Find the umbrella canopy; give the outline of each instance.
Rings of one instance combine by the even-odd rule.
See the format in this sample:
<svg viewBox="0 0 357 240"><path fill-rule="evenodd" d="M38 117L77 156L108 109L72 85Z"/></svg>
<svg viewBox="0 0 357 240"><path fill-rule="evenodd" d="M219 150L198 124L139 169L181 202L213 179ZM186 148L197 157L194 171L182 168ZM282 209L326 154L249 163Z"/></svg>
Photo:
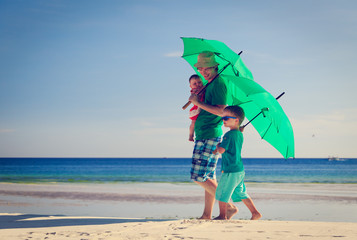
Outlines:
<svg viewBox="0 0 357 240"><path fill-rule="evenodd" d="M289 120L282 108L275 98L261 86L253 80L252 74L242 61L239 54L237 54L223 43L215 40L209 40L198 38L182 38L184 45L184 52L182 57L192 66L196 73L200 75L199 71L193 66L197 61L197 57L201 52L206 51L213 52L216 56L216 60L219 64L219 68L220 76L225 80L228 90L228 105L238 105L242 107L248 120L255 118L252 124L262 138L268 142L280 152L284 158L295 157L293 130Z"/></svg>

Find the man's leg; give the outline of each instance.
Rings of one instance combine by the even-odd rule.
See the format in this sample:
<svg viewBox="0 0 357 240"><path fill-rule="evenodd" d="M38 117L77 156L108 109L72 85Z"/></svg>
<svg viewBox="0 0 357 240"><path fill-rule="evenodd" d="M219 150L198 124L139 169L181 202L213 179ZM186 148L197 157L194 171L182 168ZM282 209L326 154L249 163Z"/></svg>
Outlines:
<svg viewBox="0 0 357 240"><path fill-rule="evenodd" d="M205 205L203 214L200 219L211 219L212 213L213 208L215 200L215 193L217 186L217 182L215 176L216 167L218 159L218 155L213 154L217 144L220 142L221 138L220 137L212 139L200 140L195 142L195 145L192 159L191 178L199 185L205 189ZM206 180L202 182L201 180Z"/></svg>
<svg viewBox="0 0 357 240"><path fill-rule="evenodd" d="M217 182L216 180L208 179L204 182L199 182L195 181L195 183L196 183L205 189L205 202L204 211L200 219L211 219L212 215L213 208L215 201L215 193L217 186Z"/></svg>

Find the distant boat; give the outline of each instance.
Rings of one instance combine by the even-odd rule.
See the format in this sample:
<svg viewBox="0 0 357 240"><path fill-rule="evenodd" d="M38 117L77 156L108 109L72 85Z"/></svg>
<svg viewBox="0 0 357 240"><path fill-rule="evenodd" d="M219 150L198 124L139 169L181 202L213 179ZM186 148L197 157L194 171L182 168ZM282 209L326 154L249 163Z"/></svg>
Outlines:
<svg viewBox="0 0 357 240"><path fill-rule="evenodd" d="M333 156L327 158L329 159L327 160L332 161L345 161L345 159Z"/></svg>

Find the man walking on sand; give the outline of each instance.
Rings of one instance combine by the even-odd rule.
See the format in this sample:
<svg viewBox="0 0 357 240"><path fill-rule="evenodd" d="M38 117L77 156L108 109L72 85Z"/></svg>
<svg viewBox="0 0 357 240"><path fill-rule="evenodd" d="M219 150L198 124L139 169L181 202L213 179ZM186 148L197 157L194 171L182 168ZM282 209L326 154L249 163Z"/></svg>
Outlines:
<svg viewBox="0 0 357 240"><path fill-rule="evenodd" d="M214 53L205 51L199 54L197 59L197 63L194 65L209 84L206 89L204 101L200 101L196 94L191 94L189 101L201 109L195 124L195 144L192 158L191 179L205 189L205 204L204 211L200 219L211 219L213 206L215 201L215 194L217 186L216 175L216 169L218 158L218 154L212 154L216 147L221 140L222 133L222 122L221 118L223 111L227 104L227 88L224 81L220 76L216 77L218 70L218 63L216 62ZM229 219L239 210L233 205L228 203L227 218ZM210 82L214 79L214 80L211 84Z"/></svg>

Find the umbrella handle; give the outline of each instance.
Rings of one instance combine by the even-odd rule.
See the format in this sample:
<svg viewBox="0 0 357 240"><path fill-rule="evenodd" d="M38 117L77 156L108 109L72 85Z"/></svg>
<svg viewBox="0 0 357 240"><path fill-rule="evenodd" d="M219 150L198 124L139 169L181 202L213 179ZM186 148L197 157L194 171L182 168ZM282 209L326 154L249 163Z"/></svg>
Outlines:
<svg viewBox="0 0 357 240"><path fill-rule="evenodd" d="M198 95L199 95L203 92L204 92L207 87L213 80L212 81L206 84L197 94ZM191 103L191 101L188 101L182 108L184 111Z"/></svg>
<svg viewBox="0 0 357 240"><path fill-rule="evenodd" d="M184 111L191 103L191 101L188 101L182 108Z"/></svg>

